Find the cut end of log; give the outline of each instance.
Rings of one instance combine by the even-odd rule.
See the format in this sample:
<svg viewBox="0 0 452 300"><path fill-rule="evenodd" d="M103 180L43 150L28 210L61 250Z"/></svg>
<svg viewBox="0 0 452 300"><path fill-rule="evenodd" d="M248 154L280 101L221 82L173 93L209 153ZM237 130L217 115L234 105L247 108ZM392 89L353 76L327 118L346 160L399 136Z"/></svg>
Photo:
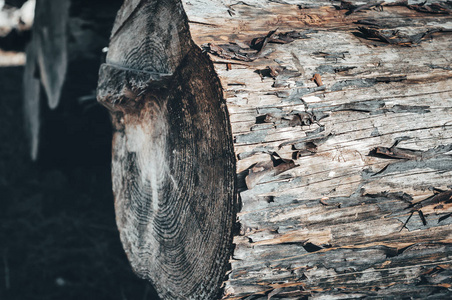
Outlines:
<svg viewBox="0 0 452 300"><path fill-rule="evenodd" d="M112 175L115 198L116 219L125 251L134 270L140 277L150 280L163 299L211 299L221 296L221 285L227 272L232 251L232 232L235 219L235 161L230 123L221 85L210 60L191 40L186 16L179 1L126 1L119 13L114 28L106 64L101 67L97 100L109 109L114 127Z"/></svg>

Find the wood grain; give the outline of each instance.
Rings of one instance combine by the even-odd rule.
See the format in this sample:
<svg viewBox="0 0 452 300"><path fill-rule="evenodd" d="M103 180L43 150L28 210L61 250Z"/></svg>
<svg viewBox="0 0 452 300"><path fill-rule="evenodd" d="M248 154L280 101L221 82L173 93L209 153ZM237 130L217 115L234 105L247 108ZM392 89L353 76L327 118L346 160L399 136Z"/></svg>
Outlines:
<svg viewBox="0 0 452 300"><path fill-rule="evenodd" d="M439 299L451 296L451 236L450 199L427 204L438 189L450 192L451 160L450 152L451 138L452 77L450 56L452 15L425 12L431 9L446 12L450 5L441 0L445 8L435 9L429 3L387 1L383 4L362 6L362 2L328 1L210 1L208 9L205 1L183 1L189 20L193 40L210 54L224 89L233 131L241 206L238 218L241 230L234 238L235 250L231 260L232 268L225 286L224 299L291 299L310 298L403 297L408 294ZM252 48L253 40L260 39L275 30L271 37L288 32L299 32L302 38L277 43L269 42L259 51ZM276 172L275 155L294 166L282 172ZM310 80L320 75L320 81Z"/></svg>
<svg viewBox="0 0 452 300"><path fill-rule="evenodd" d="M120 11L113 32L106 64L101 68L98 92L98 100L110 110L114 127L112 172L117 224L125 250L134 270L138 275L151 281L162 299L212 299L221 296L221 285L225 278L232 249L232 232L235 219L235 162L230 124L221 86L211 61L191 40L186 17L180 1L126 1Z"/></svg>
<svg viewBox="0 0 452 300"><path fill-rule="evenodd" d="M110 111L116 132L113 141L113 178L118 225L124 247L134 269L139 275L150 280L164 299L209 299L220 297L227 299L374 298L416 296L441 300L451 296L452 276L451 134L452 78L450 57L452 20L449 2L393 1L363 3L358 1L266 0L228 1L221 0L145 1L125 1L114 27L107 62L101 69L98 98ZM238 231L233 239L233 254L229 256L236 209ZM239 193L239 203L234 203L235 187ZM219 291L223 280L224 292Z"/></svg>

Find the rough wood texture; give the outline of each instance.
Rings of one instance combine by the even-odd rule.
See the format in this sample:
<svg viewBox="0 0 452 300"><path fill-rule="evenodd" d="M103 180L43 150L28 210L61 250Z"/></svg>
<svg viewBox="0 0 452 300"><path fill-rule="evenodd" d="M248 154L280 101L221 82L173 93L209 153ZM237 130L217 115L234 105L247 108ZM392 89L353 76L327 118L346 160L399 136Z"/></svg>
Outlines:
<svg viewBox="0 0 452 300"><path fill-rule="evenodd" d="M452 20L450 2L437 5L385 1L384 6L372 4L361 6L359 2L301 1L195 1L184 1L194 41L210 54L224 89L232 126L240 190L241 210L237 215L242 231L234 238L235 250L231 260L232 270L225 284L225 299L313 298L386 297L402 297L408 294L423 297L441 298L451 295L452 231L450 188L452 139L451 135L452 73L450 57Z"/></svg>
<svg viewBox="0 0 452 300"><path fill-rule="evenodd" d="M191 40L187 20L180 1L170 0L163 1L152 0L148 1L126 1L119 12L114 26L106 64L101 67L98 94L98 100L110 110L114 127L112 172L117 224L125 250L133 268L138 275L151 281L163 299L213 299L221 296L220 287L225 278L232 252L232 232L234 220L235 166L232 138L226 105L223 96L221 86L210 60Z"/></svg>
<svg viewBox="0 0 452 300"><path fill-rule="evenodd" d="M101 71L99 99L111 110L115 127L113 172L118 224L124 246L134 268L143 277L150 278L163 298L207 298L226 270L214 257L224 259L232 227L233 159L229 142L229 127L217 79L222 86L233 134L240 208L236 218L241 230L232 240L235 247L223 295L225 299L404 297L408 295L436 299L450 297L452 284L452 209L450 177L452 172L452 136L451 131L452 77L450 56L452 20L450 3L383 1L368 4L356 1L291 1L250 0L244 1L198 0L182 1L194 43L190 41L184 13L178 1L131 1L121 9L113 34L108 63ZM198 50L197 45L209 55L215 68ZM195 283L206 280L198 291Z"/></svg>

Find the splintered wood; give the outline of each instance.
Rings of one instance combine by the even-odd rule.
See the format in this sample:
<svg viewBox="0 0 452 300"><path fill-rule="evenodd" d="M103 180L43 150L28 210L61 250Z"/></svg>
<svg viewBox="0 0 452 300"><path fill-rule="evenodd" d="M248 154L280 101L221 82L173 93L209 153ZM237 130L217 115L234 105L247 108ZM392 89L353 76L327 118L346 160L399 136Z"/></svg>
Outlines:
<svg viewBox="0 0 452 300"><path fill-rule="evenodd" d="M224 284L224 299L310 298L396 297L409 296L443 298L451 295L452 231L451 177L452 173L452 61L452 19L450 2L381 1L363 5L357 1L221 1L183 0L194 42L210 55L222 85L231 123L236 157L240 210L236 216L240 229L234 239L235 248L228 277Z"/></svg>

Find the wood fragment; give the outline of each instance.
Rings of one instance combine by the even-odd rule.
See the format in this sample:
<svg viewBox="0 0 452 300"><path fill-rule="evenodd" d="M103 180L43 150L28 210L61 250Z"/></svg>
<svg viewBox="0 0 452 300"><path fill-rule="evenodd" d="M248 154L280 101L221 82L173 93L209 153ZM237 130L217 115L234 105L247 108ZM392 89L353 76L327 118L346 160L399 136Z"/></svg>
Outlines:
<svg viewBox="0 0 452 300"><path fill-rule="evenodd" d="M385 3L385 1L381 1L373 2L356 6L356 5L351 4L351 2L345 1L341 1L341 8L345 8L349 10L348 11L346 14L346 15L350 15L351 14L359 11L366 10L370 9L374 7L380 7L381 9L383 3Z"/></svg>
<svg viewBox="0 0 452 300"><path fill-rule="evenodd" d="M323 84L321 77L321 75L317 73L315 74L314 74L312 78L310 80L315 82L317 85L318 86L322 86Z"/></svg>
<svg viewBox="0 0 452 300"><path fill-rule="evenodd" d="M245 180L247 188L251 189L255 186L262 180L266 177L278 175L286 171L296 167L296 166L293 160L285 159L281 158L277 153L271 153L270 156L270 161L260 162L254 165L249 169L249 173L246 177Z"/></svg>
<svg viewBox="0 0 452 300"><path fill-rule="evenodd" d="M424 226L428 225L424 214L430 214L434 213L437 214L443 212L443 211L448 212L452 207L452 190L448 190L446 191L442 191L420 201L415 203L413 203L408 206L411 210L411 214L404 224L402 228L403 229L411 218L414 213L417 212ZM438 223L444 220L449 217L452 213L449 213L448 215L440 217L438 220Z"/></svg>
<svg viewBox="0 0 452 300"><path fill-rule="evenodd" d="M268 43L287 44L292 42L297 39L306 39L310 37L307 35L316 31L310 30L303 32L292 31L275 34L277 30L276 28L275 30L269 31L266 36L257 37L248 42L237 41L226 44L217 45L213 43L207 43L202 45L203 50L223 58L245 61L252 61L259 58Z"/></svg>
<svg viewBox="0 0 452 300"><path fill-rule="evenodd" d="M429 149L425 151L418 150L414 150L396 147L402 141L406 138L402 138L397 140L396 140L394 144L390 147L377 147L372 150L369 155L377 154L392 158L412 160L423 160L432 158L438 156L442 155L452 150L452 145L442 145Z"/></svg>
<svg viewBox="0 0 452 300"><path fill-rule="evenodd" d="M269 31L266 36L254 38L251 42L251 43L250 47L258 51L258 53L262 52L262 51L268 43L273 37L274 33L278 30L276 28L275 30Z"/></svg>
<svg viewBox="0 0 452 300"><path fill-rule="evenodd" d="M242 51L241 47L235 44L228 44L218 45L211 43L202 45L204 51L206 51L225 59L231 59L248 62L253 60L257 58L257 51L252 52L248 51Z"/></svg>
<svg viewBox="0 0 452 300"><path fill-rule="evenodd" d="M378 154L386 156L391 158L404 159L414 160L421 159L422 157L422 152L420 151L408 149L398 148L394 146L393 146L389 148L385 147L379 147L375 148L375 152Z"/></svg>
<svg viewBox="0 0 452 300"><path fill-rule="evenodd" d="M387 76L377 77L376 80L378 82L383 82L387 83L392 82L399 82L403 81L407 79L407 77L406 75L402 75L400 76Z"/></svg>
<svg viewBox="0 0 452 300"><path fill-rule="evenodd" d="M410 46L418 44L425 39L435 33L448 33L451 31L447 29L435 28L429 29L425 31L416 34L410 35L401 34L399 30L388 30L384 29L380 30L362 26L358 27L358 29L363 35L364 38L378 40L392 45L405 46Z"/></svg>
<svg viewBox="0 0 452 300"><path fill-rule="evenodd" d="M438 219L438 223L450 217L452 217L452 213L448 213L450 214L447 214L443 216Z"/></svg>
<svg viewBox="0 0 452 300"><path fill-rule="evenodd" d="M417 5L407 5L408 8L415 10L419 12L433 14L439 14L448 15L452 14L452 10L445 6L445 5L449 4L446 2L445 4L439 3L435 3L427 4L425 3Z"/></svg>

